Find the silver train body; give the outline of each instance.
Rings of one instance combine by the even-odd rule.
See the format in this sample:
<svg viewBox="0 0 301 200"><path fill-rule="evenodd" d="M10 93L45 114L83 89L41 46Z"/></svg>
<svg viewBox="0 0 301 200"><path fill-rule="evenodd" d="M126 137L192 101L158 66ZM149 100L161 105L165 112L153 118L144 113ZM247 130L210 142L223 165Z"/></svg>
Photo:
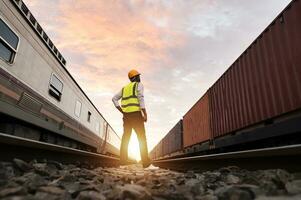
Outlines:
<svg viewBox="0 0 301 200"><path fill-rule="evenodd" d="M1 0L0 3L0 132L33 139L46 142L115 156L119 157L119 152L120 138L104 118L66 69L66 61L39 24L24 3L20 0Z"/></svg>

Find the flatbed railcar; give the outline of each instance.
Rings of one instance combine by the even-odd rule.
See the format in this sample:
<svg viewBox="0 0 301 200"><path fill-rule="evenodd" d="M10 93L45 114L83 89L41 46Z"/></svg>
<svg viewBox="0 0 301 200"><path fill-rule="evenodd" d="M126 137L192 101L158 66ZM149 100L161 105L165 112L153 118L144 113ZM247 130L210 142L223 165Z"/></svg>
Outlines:
<svg viewBox="0 0 301 200"><path fill-rule="evenodd" d="M183 117L183 130L182 134L183 144L177 154L185 155L192 154L204 154L261 148L295 144L301 144L301 47L301 0L293 0L289 4L238 58L228 69L208 90L203 96ZM152 158L156 159L174 156L170 152L158 154L153 153L162 146L157 145L151 153ZM168 135L162 139L161 143L168 140Z"/></svg>
<svg viewBox="0 0 301 200"><path fill-rule="evenodd" d="M66 68L66 61L62 55L48 36L36 19L22 0L1 0L0 3L0 132L41 141L84 150L106 154L118 157L119 153L120 138L70 74Z"/></svg>

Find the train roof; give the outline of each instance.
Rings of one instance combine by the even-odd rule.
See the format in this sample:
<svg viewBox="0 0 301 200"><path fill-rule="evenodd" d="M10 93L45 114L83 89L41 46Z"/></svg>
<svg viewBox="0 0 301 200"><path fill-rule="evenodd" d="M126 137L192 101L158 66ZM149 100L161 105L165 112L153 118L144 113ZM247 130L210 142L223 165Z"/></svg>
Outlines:
<svg viewBox="0 0 301 200"><path fill-rule="evenodd" d="M44 44L49 50L59 63L61 66L76 85L85 96L92 105L105 121L107 121L99 111L97 108L86 94L66 68L66 61L59 51L48 36L44 30L30 11L26 5L22 0L10 0L12 3L23 17L25 20L37 35ZM108 124L119 138L121 138L119 136L110 124L108 122Z"/></svg>

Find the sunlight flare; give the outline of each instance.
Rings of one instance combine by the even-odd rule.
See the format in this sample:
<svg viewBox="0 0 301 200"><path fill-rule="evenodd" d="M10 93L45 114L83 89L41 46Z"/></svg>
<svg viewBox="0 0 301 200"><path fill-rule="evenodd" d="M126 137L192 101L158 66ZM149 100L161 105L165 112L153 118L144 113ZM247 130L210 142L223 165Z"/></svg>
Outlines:
<svg viewBox="0 0 301 200"><path fill-rule="evenodd" d="M133 157L135 160L139 161L141 160L140 153L140 149L138 139L135 133L132 133L129 144L128 153L129 153L129 157Z"/></svg>

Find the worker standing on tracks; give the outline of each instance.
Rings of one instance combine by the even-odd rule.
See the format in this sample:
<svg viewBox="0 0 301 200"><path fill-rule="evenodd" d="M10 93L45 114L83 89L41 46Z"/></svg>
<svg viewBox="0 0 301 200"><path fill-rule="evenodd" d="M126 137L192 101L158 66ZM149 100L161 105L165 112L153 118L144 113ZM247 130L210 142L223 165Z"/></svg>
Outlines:
<svg viewBox="0 0 301 200"><path fill-rule="evenodd" d="M132 70L128 73L128 77L131 82L120 90L120 92L115 95L112 100L115 106L123 115L123 126L124 130L121 143L120 152L120 164L123 165L127 163L128 157L128 146L132 130L133 128L137 135L139 141L140 151L143 167L148 167L151 163L151 162L148 156L148 151L146 139L145 129L144 122L147 122L147 113L145 108L143 91L144 89L142 84L140 81L140 73L136 70ZM118 102L121 98L121 107Z"/></svg>

